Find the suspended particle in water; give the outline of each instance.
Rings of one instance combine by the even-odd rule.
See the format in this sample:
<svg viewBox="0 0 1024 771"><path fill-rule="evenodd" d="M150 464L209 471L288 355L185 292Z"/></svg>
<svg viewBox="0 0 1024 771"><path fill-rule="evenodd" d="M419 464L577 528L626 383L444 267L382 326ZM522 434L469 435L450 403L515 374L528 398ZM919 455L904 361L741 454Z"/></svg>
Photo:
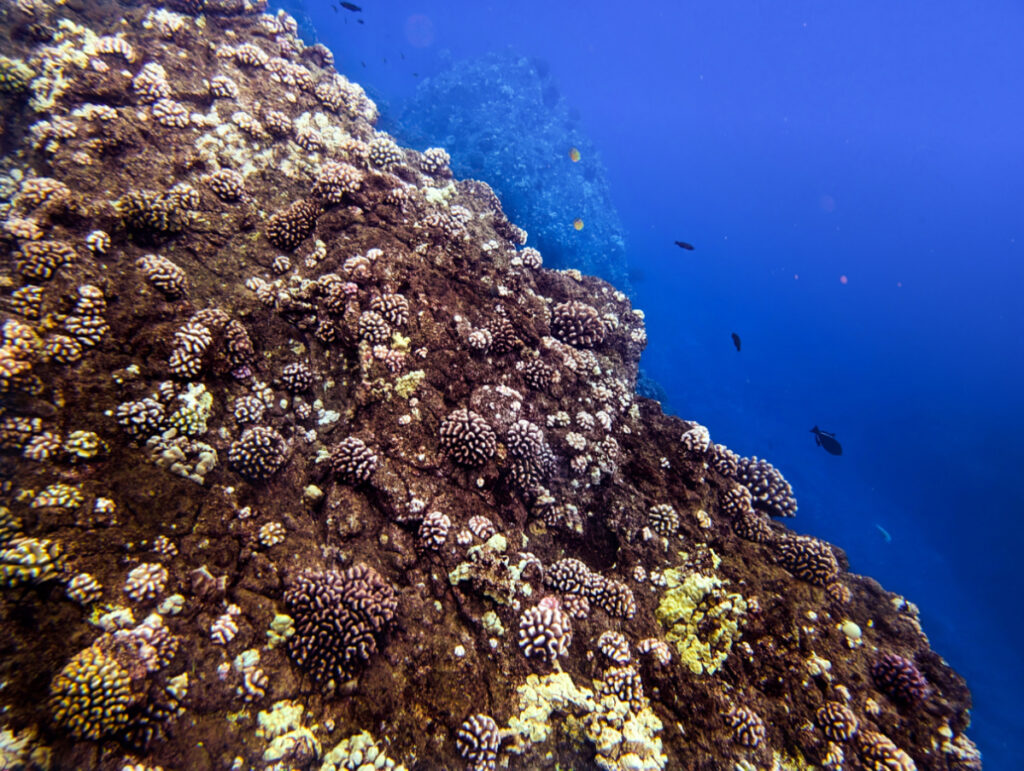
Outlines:
<svg viewBox="0 0 1024 771"><path fill-rule="evenodd" d="M839 280L841 284L846 285L848 282L848 277L844 274L840 276Z"/></svg>

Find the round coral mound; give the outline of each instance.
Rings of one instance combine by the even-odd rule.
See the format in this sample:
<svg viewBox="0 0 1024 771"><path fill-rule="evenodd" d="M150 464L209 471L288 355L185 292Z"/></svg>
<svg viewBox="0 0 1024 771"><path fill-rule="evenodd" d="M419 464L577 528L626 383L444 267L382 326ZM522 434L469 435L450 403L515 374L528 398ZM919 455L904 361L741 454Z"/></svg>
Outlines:
<svg viewBox="0 0 1024 771"><path fill-rule="evenodd" d="M394 616L397 608L395 590L374 570L361 562L346 570L306 570L299 574L285 593L284 599L295 622L295 634L289 641L289 652L294 661L322 687L330 692L355 675L377 650L378 639Z"/></svg>

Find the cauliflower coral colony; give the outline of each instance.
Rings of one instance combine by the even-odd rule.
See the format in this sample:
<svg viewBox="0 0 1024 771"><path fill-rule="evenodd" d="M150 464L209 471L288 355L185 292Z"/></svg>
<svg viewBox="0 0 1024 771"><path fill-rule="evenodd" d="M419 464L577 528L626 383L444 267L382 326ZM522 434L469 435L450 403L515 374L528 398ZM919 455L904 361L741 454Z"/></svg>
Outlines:
<svg viewBox="0 0 1024 771"><path fill-rule="evenodd" d="M962 680L930 649L912 604L851 573L841 550L781 525L798 510L793 492L777 467L714 443L705 427L662 414L659 404L635 395L638 358L646 343L643 314L612 286L574 271L549 271L485 183L453 179L443 148L407 149L373 127L378 111L361 88L335 69L331 51L299 41L295 19L249 0L94 3L4 0L0 65L0 236L5 257L0 275L0 613L0 763L4 768L193 769L601 768L606 769L977 769L980 757L967 735L969 694Z"/></svg>

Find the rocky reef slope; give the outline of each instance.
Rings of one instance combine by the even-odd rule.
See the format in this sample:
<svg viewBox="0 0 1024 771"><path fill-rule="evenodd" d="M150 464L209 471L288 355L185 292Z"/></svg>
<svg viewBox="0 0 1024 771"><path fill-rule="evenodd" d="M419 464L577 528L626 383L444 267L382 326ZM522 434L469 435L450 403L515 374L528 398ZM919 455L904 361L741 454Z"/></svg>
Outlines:
<svg viewBox="0 0 1024 771"><path fill-rule="evenodd" d="M330 51L298 41L293 20L237 0L178 0L165 9L140 3L5 1L0 62L2 298L0 453L0 764L5 768L194 769L516 768L697 769L979 769L967 728L969 695L963 681L930 649L912 604L847 571L842 551L777 523L796 513L796 499L777 468L714 444L703 426L664 415L657 403L635 396L637 361L646 342L642 316L615 287L571 270L547 270L485 184L452 178L444 150L409 151L373 128L377 110L359 87L334 70Z"/></svg>

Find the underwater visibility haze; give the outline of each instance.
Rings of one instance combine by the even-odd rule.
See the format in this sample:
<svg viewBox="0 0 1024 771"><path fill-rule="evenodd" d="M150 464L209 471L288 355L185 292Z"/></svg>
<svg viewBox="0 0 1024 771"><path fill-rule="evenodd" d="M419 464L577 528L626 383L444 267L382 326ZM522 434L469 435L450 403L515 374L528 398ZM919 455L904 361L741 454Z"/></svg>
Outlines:
<svg viewBox="0 0 1024 771"><path fill-rule="evenodd" d="M311 0L0 0L0 769L492 769L496 768L933 770L1019 769L1024 729L1020 551L1024 362L1024 137L1024 8L1017 4L838 2L346 2Z"/></svg>

